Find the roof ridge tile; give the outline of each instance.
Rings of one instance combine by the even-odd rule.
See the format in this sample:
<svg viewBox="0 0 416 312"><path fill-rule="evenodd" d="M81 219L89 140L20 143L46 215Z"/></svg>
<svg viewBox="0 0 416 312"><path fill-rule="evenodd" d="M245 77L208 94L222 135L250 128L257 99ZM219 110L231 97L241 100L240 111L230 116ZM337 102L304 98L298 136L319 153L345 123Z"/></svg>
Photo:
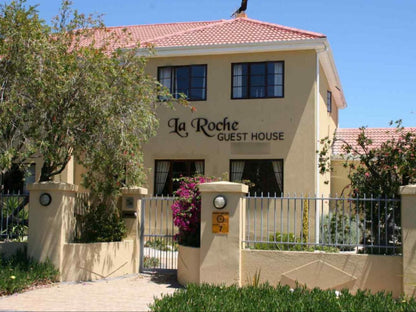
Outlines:
<svg viewBox="0 0 416 312"><path fill-rule="evenodd" d="M279 24L278 24L267 22L262 21L246 17L241 17L236 19L242 19L260 24L266 25L283 29L296 32L298 33L307 34L319 37L326 37L326 35L321 33L309 31L292 27L286 26Z"/></svg>
<svg viewBox="0 0 416 312"><path fill-rule="evenodd" d="M225 24L231 21L222 19L212 23L212 24L207 25L203 25L193 28L191 28L161 36L150 39L143 42L143 43L148 44L158 40L164 39L175 36L182 35L188 33L189 33L203 29L206 29Z"/></svg>

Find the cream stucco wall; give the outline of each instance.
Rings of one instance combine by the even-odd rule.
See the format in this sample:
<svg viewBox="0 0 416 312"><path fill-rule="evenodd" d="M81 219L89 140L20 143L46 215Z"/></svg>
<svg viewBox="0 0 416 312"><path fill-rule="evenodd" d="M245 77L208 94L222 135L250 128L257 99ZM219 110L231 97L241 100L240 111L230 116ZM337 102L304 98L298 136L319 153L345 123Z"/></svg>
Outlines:
<svg viewBox="0 0 416 312"><path fill-rule="evenodd" d="M267 281L272 285L282 284L295 287L297 281L300 285L305 284L310 288L318 287L324 289L335 289L339 290L346 288L354 293L359 289L368 289L374 292L383 291L392 292L395 297L401 296L402 290L402 281L403 269L402 264L403 260L401 256L391 256L369 255L319 253L301 252L267 251L242 250L242 284L248 284L250 279L257 273L260 272L260 282L263 283Z"/></svg>
<svg viewBox="0 0 416 312"><path fill-rule="evenodd" d="M316 146L315 109L316 79L316 51L304 51L270 52L265 53L167 58L158 58L150 59L147 69L149 74L157 76L157 66L171 66L201 64L207 64L207 101L190 102L197 110L193 114L189 108L178 107L173 110L162 107L157 110L160 121L160 128L157 136L144 146L145 166L151 169L146 187L153 193L155 159L205 159L205 174L209 176L221 176L230 170L230 159L284 159L284 192L314 193L316 182ZM264 61L285 61L284 98L231 100L231 64L241 62L261 62ZM218 132L213 130L214 137L208 137L191 127L191 120L200 117L216 122L221 121L227 116L230 122L237 121L239 129L235 132L248 133L246 141L232 142L219 141L216 136ZM253 132L284 132L284 141L253 141L249 134ZM185 139L172 132L167 122L172 118L179 118L180 123L184 121L188 135ZM322 122L327 123L324 119L333 118L326 115Z"/></svg>
<svg viewBox="0 0 416 312"><path fill-rule="evenodd" d="M60 274L62 281L87 281L136 273L138 272L137 255L134 251L136 242L135 240L125 240L121 242L101 243L79 244L63 244L62 264Z"/></svg>

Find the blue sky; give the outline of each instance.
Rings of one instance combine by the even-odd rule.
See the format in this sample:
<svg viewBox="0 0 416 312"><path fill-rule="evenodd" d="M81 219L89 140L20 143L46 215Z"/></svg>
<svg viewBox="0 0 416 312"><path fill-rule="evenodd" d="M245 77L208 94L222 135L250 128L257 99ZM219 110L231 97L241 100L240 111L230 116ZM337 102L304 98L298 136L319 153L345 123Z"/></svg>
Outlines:
<svg viewBox="0 0 416 312"><path fill-rule="evenodd" d="M340 127L344 128L365 126L374 127L386 127L391 120L403 119L403 126L416 126L416 0L350 0L346 1L328 0L249 0L247 14L251 18L326 34L331 46L348 105L346 109L340 111ZM83 13L103 13L106 26L113 26L175 22L228 19L234 10L239 7L241 0L73 0L74 7ZM60 4L60 0L28 0L28 4L39 4L40 15L48 21L57 14Z"/></svg>

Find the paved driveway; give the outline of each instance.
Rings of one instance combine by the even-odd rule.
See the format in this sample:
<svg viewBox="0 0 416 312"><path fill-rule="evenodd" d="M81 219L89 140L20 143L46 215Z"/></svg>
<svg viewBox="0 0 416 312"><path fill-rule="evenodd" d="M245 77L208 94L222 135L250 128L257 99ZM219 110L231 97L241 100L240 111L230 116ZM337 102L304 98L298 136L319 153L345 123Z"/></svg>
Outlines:
<svg viewBox="0 0 416 312"><path fill-rule="evenodd" d="M170 294L180 287L177 283L175 276L158 274L150 275L140 274L138 275L131 275L124 277L97 281L93 282L73 283L59 283L47 287L31 290L23 293L5 297L0 297L0 311L149 311L148 305L153 302L153 297L159 297L163 294Z"/></svg>

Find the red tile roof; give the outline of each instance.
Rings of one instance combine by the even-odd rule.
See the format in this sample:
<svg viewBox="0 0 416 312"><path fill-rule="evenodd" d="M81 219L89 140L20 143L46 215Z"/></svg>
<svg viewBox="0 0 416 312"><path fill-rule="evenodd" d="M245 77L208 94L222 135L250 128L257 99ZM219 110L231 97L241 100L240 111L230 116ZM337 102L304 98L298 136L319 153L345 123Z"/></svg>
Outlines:
<svg viewBox="0 0 416 312"><path fill-rule="evenodd" d="M333 146L333 155L339 155L343 153L342 146L346 143L350 144L353 148L360 149L357 144L357 140L358 136L361 132L361 130L357 128L338 128L336 132L336 140ZM400 134L397 130L397 128L366 128L365 131L366 136L372 140L371 148L376 148L380 147L382 143L392 139L397 139ZM414 132L416 135L416 128L412 127L403 128L403 132Z"/></svg>
<svg viewBox="0 0 416 312"><path fill-rule="evenodd" d="M94 39L98 46L104 38L110 34L121 35L123 40L113 44L113 48L122 47L131 47L140 42L143 45L153 45L157 47L206 46L229 44L237 44L301 40L307 40L321 38L326 38L324 34L301 30L280 25L258 21L244 17L241 17L230 20L224 20L201 22L192 22L144 25L113 27L106 28L106 31L99 31L94 34ZM125 33L130 33L130 38L126 39Z"/></svg>

